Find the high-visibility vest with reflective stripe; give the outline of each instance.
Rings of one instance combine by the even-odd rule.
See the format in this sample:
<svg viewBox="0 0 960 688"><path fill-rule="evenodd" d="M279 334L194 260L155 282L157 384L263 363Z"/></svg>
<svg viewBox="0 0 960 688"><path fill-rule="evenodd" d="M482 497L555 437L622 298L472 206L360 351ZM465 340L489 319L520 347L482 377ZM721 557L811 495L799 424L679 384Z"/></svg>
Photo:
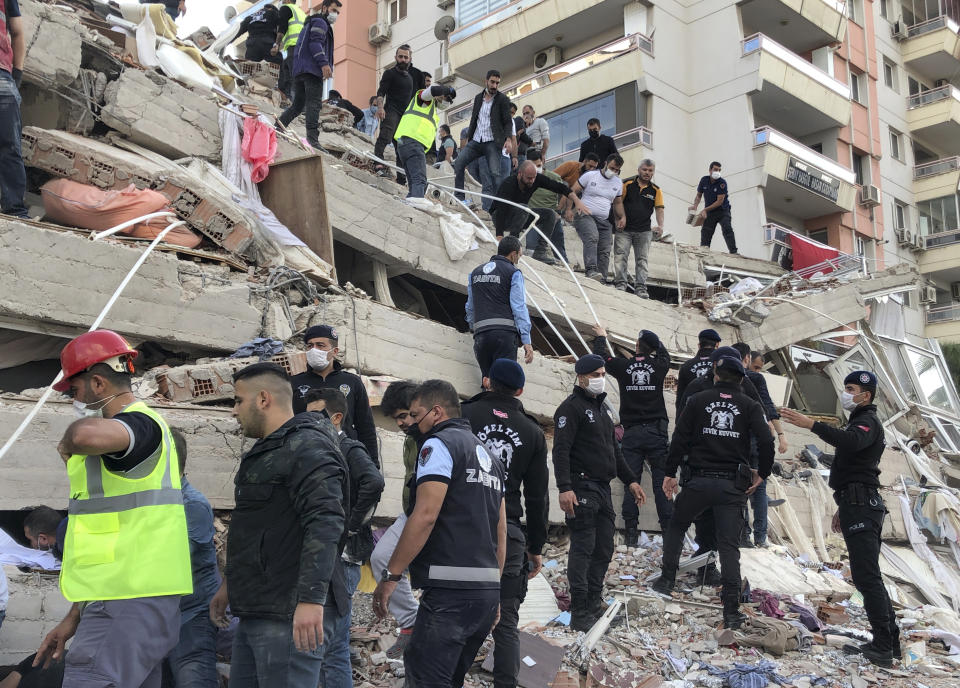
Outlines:
<svg viewBox="0 0 960 688"><path fill-rule="evenodd" d="M144 477L132 479L107 470L99 455L73 455L66 461L70 486L69 516L60 579L61 592L72 602L189 594L193 591L188 535L182 496L178 458L169 428L162 417L142 402L135 402L123 411L144 413L158 423L162 430L162 442L155 455L146 461L157 460L152 471Z"/></svg>
<svg viewBox="0 0 960 688"><path fill-rule="evenodd" d="M420 106L418 102L417 93L415 93L399 123L394 137L396 141L405 136L419 141L424 147L428 151L434 142L439 124L439 119L436 109L436 104L434 100L430 101L429 106Z"/></svg>
<svg viewBox="0 0 960 688"><path fill-rule="evenodd" d="M292 16L288 24L287 30L282 39L281 49L284 50L294 46L297 42L300 33L306 19L306 13L295 4L285 2L283 6L291 8Z"/></svg>

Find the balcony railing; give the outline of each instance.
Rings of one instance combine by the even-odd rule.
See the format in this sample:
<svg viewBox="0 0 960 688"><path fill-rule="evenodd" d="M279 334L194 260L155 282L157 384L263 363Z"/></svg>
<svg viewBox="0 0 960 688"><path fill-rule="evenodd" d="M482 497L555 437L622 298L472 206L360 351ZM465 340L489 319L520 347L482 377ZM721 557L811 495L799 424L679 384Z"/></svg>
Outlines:
<svg viewBox="0 0 960 688"><path fill-rule="evenodd" d="M647 148L653 148L652 141L653 132L645 127L639 127L616 134L612 137L619 152L641 145ZM550 170L567 161L579 159L579 147L556 156L549 157L545 162L545 168Z"/></svg>
<svg viewBox="0 0 960 688"><path fill-rule="evenodd" d="M813 64L763 34L756 33L742 40L742 56L746 56L759 51L765 52L779 59L845 98L850 98L850 87L834 78Z"/></svg>
<svg viewBox="0 0 960 688"><path fill-rule="evenodd" d="M769 144L781 149L818 168L824 172L850 184L854 184L856 177L852 170L841 165L837 162L817 152L774 129L767 127L760 127L753 130L754 148Z"/></svg>
<svg viewBox="0 0 960 688"><path fill-rule="evenodd" d="M960 170L960 157L956 156L945 158L914 166L914 179L917 180L953 171Z"/></svg>
<svg viewBox="0 0 960 688"><path fill-rule="evenodd" d="M930 324L955 321L960 320L960 304L929 308L926 313L926 323Z"/></svg>
<svg viewBox="0 0 960 688"><path fill-rule="evenodd" d="M955 229L933 234L929 234L925 236L925 247L928 249L960 243L960 229Z"/></svg>
<svg viewBox="0 0 960 688"><path fill-rule="evenodd" d="M827 259L823 262L794 271L792 274L803 279L812 279L819 275L829 274L831 279L849 275L853 273L866 275L866 262L864 257L840 252L834 247L823 244L793 230L774 223L763 224L763 235L765 244L792 250L792 246L789 237L793 235L806 242L822 248L838 251L838 257Z"/></svg>
<svg viewBox="0 0 960 688"><path fill-rule="evenodd" d="M956 33L960 30L960 26L951 18L945 16L941 16L907 27L907 34L908 38L923 35L943 28L947 28Z"/></svg>
<svg viewBox="0 0 960 688"><path fill-rule="evenodd" d="M951 98L960 101L960 91L950 84L925 91L909 96L907 100L908 109L912 109Z"/></svg>

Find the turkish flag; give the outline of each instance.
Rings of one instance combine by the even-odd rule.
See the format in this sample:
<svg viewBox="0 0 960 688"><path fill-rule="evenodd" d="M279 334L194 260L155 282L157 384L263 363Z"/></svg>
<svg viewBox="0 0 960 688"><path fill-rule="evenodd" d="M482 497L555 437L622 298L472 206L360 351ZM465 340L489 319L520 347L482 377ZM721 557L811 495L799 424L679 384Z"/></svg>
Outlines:
<svg viewBox="0 0 960 688"><path fill-rule="evenodd" d="M841 254L838 250L805 239L794 234L789 234L789 239L793 256L793 271L800 271L806 268L823 263L828 260L836 258ZM834 271L830 265L824 265L821 272L825 274Z"/></svg>

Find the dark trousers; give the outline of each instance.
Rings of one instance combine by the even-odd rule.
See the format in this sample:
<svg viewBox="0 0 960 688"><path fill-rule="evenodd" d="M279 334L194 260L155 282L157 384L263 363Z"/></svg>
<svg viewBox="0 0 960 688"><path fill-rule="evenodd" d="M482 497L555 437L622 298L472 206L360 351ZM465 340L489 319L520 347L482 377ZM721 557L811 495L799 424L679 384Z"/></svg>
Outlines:
<svg viewBox="0 0 960 688"><path fill-rule="evenodd" d="M404 655L407 688L447 688L463 686L464 677L490 630L496 617L500 594L498 589L464 589L428 588L422 596L411 638Z"/></svg>
<svg viewBox="0 0 960 688"><path fill-rule="evenodd" d="M661 532L666 533L672 514L673 505L663 492L662 484L665 476L664 466L668 451L668 420L662 420L657 422L632 426L626 429L622 441L622 451L626 461L637 477L642 474L645 461L650 467L653 490ZM633 497L628 491L624 492L622 507L622 514L626 529L637 529L639 510Z"/></svg>
<svg viewBox="0 0 960 688"><path fill-rule="evenodd" d="M723 210L721 209L708 212L701 228L701 246L710 248L717 225L719 224L729 252L732 253L737 253L737 247L733 228L731 222L731 214L729 210Z"/></svg>
<svg viewBox="0 0 960 688"><path fill-rule="evenodd" d="M479 170L481 179L477 180L483 187L483 192L494 196L500 181L500 165L501 151L494 141L478 142L471 139L460 152L454 164L455 176L455 187L463 190L465 178L464 174L467 167L476 159L485 158L486 166L480 165ZM464 199L464 193L456 193L456 198Z"/></svg>
<svg viewBox="0 0 960 688"><path fill-rule="evenodd" d="M664 542L662 576L671 581L675 579L685 534L691 523L707 509L711 509L716 526L713 530L720 558L724 600L738 598L740 590L740 555L738 546L742 519L742 511L746 501L745 491L736 488L734 481L694 476L683 488L675 500L674 509Z"/></svg>
<svg viewBox="0 0 960 688"><path fill-rule="evenodd" d="M293 103L280 115L279 120L284 126L288 125L305 110L307 142L314 147L319 147L319 122L323 93L323 78L309 73L303 73L294 78Z"/></svg>
<svg viewBox="0 0 960 688"><path fill-rule="evenodd" d="M506 234L517 236L527 227L533 218L531 214L519 208L502 204L497 206L492 215L496 236L501 237ZM549 237L554 228L556 215L552 210L541 208L529 208L537 217L536 226ZM540 234L531 228L527 235L526 240L529 244L531 236L541 241Z"/></svg>
<svg viewBox="0 0 960 688"><path fill-rule="evenodd" d="M507 544L506 559L501 579L500 598L500 619L493 631L494 647L494 667L493 671L495 688L516 688L516 680L520 665L519 640L519 608L525 597L527 587L526 564L526 542L525 535L519 523L507 522Z"/></svg>
<svg viewBox="0 0 960 688"><path fill-rule="evenodd" d="M217 658L216 643L218 629L211 621L207 613L202 613L181 624L179 642L165 661L163 685L179 688L219 688L219 679L216 667Z"/></svg>
<svg viewBox="0 0 960 688"><path fill-rule="evenodd" d="M21 96L11 74L0 68L0 212L24 218L28 217L28 212L24 202L26 187L26 175L21 150L21 115L20 110Z"/></svg>
<svg viewBox="0 0 960 688"><path fill-rule="evenodd" d="M499 358L505 358L516 361L519 344L519 336L515 331L501 330L487 330L474 335L474 353L483 377L487 377L492 363Z"/></svg>
<svg viewBox="0 0 960 688"><path fill-rule="evenodd" d="M287 55L283 60L281 64L278 85L278 89L289 98L293 99L293 91L294 81L293 74L294 52L294 46L290 46L287 50Z"/></svg>
<svg viewBox="0 0 960 688"><path fill-rule="evenodd" d="M380 159L384 159L384 150L388 144L393 145L396 152L397 146L394 137L397 127L402 116L402 111L395 110L388 107L385 111L384 119L380 123L379 134L374 146L374 155ZM398 153L397 157L398 165L400 159Z"/></svg>
<svg viewBox="0 0 960 688"><path fill-rule="evenodd" d="M567 261L563 229L563 222L559 215L555 213L555 221L551 231L544 230L553 245L566 262ZM525 245L528 253L536 251L545 251L550 248L539 234L533 231L529 231L526 236Z"/></svg>
<svg viewBox="0 0 960 688"><path fill-rule="evenodd" d="M855 587L863 597L863 605L872 629L874 646L882 650L895 649L899 644L899 629L896 623L896 617L883 582L879 562L882 525L886 510L879 493L874 490L869 495L869 503L860 505L854 505L841 501L838 510L841 528L850 559L851 574Z"/></svg>
<svg viewBox="0 0 960 688"><path fill-rule="evenodd" d="M427 176L425 152L422 144L417 140L407 137L402 137L397 143L398 159L406 174L408 187L407 198L424 198L427 186Z"/></svg>
<svg viewBox="0 0 960 688"><path fill-rule="evenodd" d="M573 489L577 498L574 517L565 517L570 533L570 543L567 572L573 609L585 610L600 598L604 581L614 550L615 516L609 483L590 481L574 482Z"/></svg>
<svg viewBox="0 0 960 688"><path fill-rule="evenodd" d="M279 53L275 55L271 54L271 50L275 40L275 36L271 35L248 35L245 45L245 54L244 59L252 61L265 61L280 64L283 58Z"/></svg>

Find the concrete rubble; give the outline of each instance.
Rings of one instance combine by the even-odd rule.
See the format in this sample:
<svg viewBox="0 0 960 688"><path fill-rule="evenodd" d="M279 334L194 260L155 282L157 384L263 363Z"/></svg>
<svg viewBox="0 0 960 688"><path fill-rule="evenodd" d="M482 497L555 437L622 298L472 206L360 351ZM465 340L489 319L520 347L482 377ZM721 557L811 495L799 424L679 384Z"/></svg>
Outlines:
<svg viewBox="0 0 960 688"><path fill-rule="evenodd" d="M479 375L462 315L467 273L494 251L488 242L452 261L443 243L441 218L403 202L401 187L372 173L372 141L352 128L349 112L324 106L318 152L305 149L301 120L277 140L279 162L320 156L324 218L319 224L333 253L323 262L315 237L302 236L321 270L297 273L254 213L243 208L211 170L221 164L220 112L278 114L276 93L216 67L224 88L199 89L135 62L124 37L85 0L66 0L65 5L21 0L29 44L25 74L23 152L36 208L36 187L51 177L69 178L107 190L149 188L164 194L175 214L206 239L196 251L161 245L135 274L103 323L149 354L137 375L135 391L188 436L191 481L217 509L218 542L222 544L233 505L233 475L250 440L242 438L231 414L232 372L255 359L227 358L257 336L282 340L285 351L274 358L294 374L307 370L301 335L311 324L328 323L339 329L342 364L362 377L374 408L391 379L445 378L467 399L479 389ZM670 600L648 594L644 582L658 571L662 545L652 498L641 512L642 547L618 547L607 577L606 597L624 609L609 627L584 636L568 629L566 562L568 540L552 481L549 546L520 618L532 657L523 687L721 688L740 664L759 677L754 685L943 687L955 685L960 663L960 548L944 524L960 518L960 459L933 444L928 410L908 402L887 420L888 444L881 466L889 517L884 524L884 566L909 652L893 670L877 669L839 651L843 642L862 636L867 625L861 601L851 586L844 542L828 528L834 507L824 480L827 466L797 450L822 443L808 432L785 426L790 453L778 456L778 474L769 481L770 498L785 501L770 510L772 547L743 552L743 572L756 599L745 606L753 620L772 614L788 622L821 618L826 627L796 632L796 645L779 649L719 630L718 591L699 585L691 571ZM677 362L694 352L698 331L713 326L726 341L743 341L770 355L779 373L768 378L784 404L831 385L830 366L797 366L790 351L845 329L875 337L865 323L875 297L915 287L918 273L901 265L869 276L802 279L770 262L655 241L649 260L655 299L643 301L581 277L579 287L562 268L529 261L523 265L536 330L534 362L526 366L525 408L541 423L552 446L552 415L575 381L561 336L579 355L598 315L615 345L631 349L639 328L656 330ZM0 217L0 321L17 349L16 383L0 391L0 437L6 440L40 395L49 375L19 371L20 364L50 362L52 350L89 327L146 244L118 236L92 243L89 231L42 221L40 209L32 222ZM69 489L54 443L74 417L68 398L53 396L5 459L0 505L9 512L42 503L63 509ZM50 574L7 568L12 597L0 636L0 664L21 660L60 619L66 606ZM368 591L356 594L353 623L356 685L365 688L402 686L404 665L384 655L397 633L391 621L375 620ZM386 488L377 511L377 525L387 525L401 510L403 435L375 409ZM757 276L765 287L759 294L733 297L729 274ZM479 667L491 650L489 639L464 685L492 686L491 673ZM942 500L941 522L917 516L931 494ZM575 268L581 245L572 232L565 242ZM47 338L47 353L30 355L38 336ZM673 371L665 397L674 422ZM471 222L448 198L437 205ZM838 422L835 406L823 418ZM648 471L642 485L652 494Z"/></svg>

